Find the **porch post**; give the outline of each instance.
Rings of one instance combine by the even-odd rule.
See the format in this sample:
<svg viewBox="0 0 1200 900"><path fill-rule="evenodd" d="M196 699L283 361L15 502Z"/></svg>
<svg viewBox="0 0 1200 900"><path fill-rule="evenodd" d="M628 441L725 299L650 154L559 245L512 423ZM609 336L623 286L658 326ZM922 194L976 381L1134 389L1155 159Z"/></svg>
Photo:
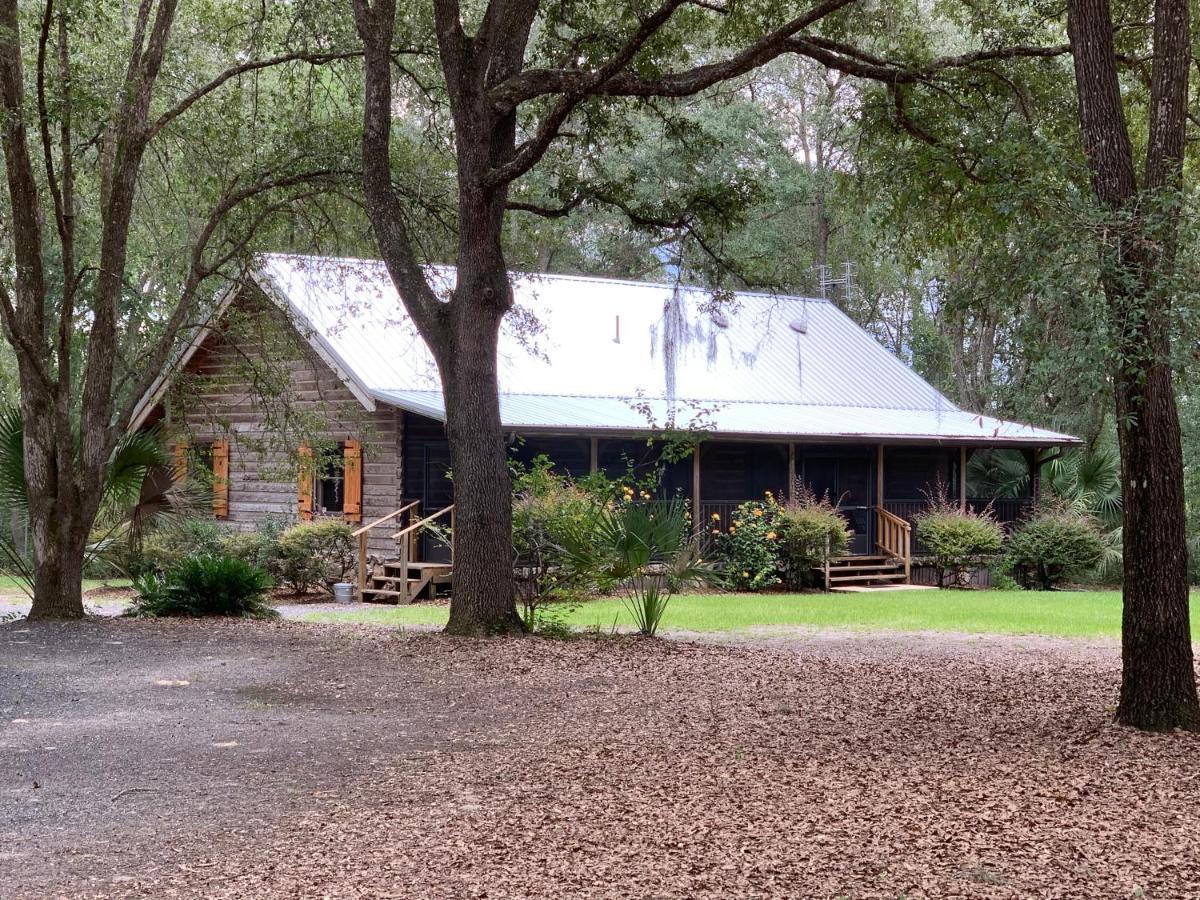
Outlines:
<svg viewBox="0 0 1200 900"><path fill-rule="evenodd" d="M1026 453L1026 458L1028 463L1030 480L1030 492L1032 500L1035 505L1041 500L1041 464L1039 459L1041 452L1041 448L1034 448Z"/></svg>
<svg viewBox="0 0 1200 900"><path fill-rule="evenodd" d="M884 465L885 450L884 445L880 444L877 448L876 479L876 492L875 505L880 508L884 508L884 482L885 478Z"/></svg>
<svg viewBox="0 0 1200 900"><path fill-rule="evenodd" d="M706 527L706 523L702 521L701 502L701 465L700 461L701 445L698 441L694 447L693 453L692 476L692 504L693 528L696 534L703 534L702 529Z"/></svg>
<svg viewBox="0 0 1200 900"><path fill-rule="evenodd" d="M598 438L594 436L590 440L590 468L589 470L591 474L596 474L598 470Z"/></svg>
<svg viewBox="0 0 1200 900"><path fill-rule="evenodd" d="M960 447L959 466L959 501L960 509L965 511L967 507L967 468L968 450L966 446Z"/></svg>
<svg viewBox="0 0 1200 900"><path fill-rule="evenodd" d="M796 496L796 447L794 442L789 442L788 447L788 474L787 497L790 500L794 500Z"/></svg>

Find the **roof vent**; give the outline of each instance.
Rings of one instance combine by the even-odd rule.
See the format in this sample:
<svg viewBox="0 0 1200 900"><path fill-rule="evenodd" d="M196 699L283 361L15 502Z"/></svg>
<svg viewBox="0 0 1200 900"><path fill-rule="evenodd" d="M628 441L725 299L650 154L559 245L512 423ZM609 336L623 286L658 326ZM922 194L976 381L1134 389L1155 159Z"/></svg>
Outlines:
<svg viewBox="0 0 1200 900"><path fill-rule="evenodd" d="M789 327L794 331L800 334L806 334L808 330L808 323L806 318L802 319L794 319L789 323Z"/></svg>
<svg viewBox="0 0 1200 900"><path fill-rule="evenodd" d="M720 328L725 329L729 327L729 320L722 310L712 310L711 317L713 324Z"/></svg>

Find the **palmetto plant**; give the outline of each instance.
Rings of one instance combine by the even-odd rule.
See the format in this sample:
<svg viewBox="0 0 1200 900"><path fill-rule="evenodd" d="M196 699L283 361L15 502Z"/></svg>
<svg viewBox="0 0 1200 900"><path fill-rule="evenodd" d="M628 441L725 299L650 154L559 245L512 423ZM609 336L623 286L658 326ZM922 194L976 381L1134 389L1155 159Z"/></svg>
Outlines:
<svg viewBox="0 0 1200 900"><path fill-rule="evenodd" d="M159 516L172 507L165 494L174 490L170 482L171 460L156 432L151 430L127 435L115 448L106 470L103 499L92 540L89 545L86 561L112 558L117 547L125 540L132 538L149 517ZM28 498L25 478L23 428L20 413L15 407L0 409L0 505L23 514L28 511ZM11 534L0 531L0 563L12 574L23 591L32 596L32 570L29 560L18 549ZM159 489L147 491L148 476L161 475Z"/></svg>
<svg viewBox="0 0 1200 900"><path fill-rule="evenodd" d="M1069 501L1077 511L1089 515L1101 526L1105 552L1095 571L1101 580L1107 582L1119 582L1122 577L1123 548L1121 470L1118 452L1112 446L1101 446L1086 450L1068 451L1046 465L1045 476L1048 487L1055 495Z"/></svg>
<svg viewBox="0 0 1200 900"><path fill-rule="evenodd" d="M652 636L656 633L672 595L682 587L704 581L711 576L710 568L703 561L698 541L692 535L686 505L679 500L641 503L631 502L599 508L588 523L572 530L565 542L565 550L575 566L592 570L599 582L627 590L625 603L641 635Z"/></svg>

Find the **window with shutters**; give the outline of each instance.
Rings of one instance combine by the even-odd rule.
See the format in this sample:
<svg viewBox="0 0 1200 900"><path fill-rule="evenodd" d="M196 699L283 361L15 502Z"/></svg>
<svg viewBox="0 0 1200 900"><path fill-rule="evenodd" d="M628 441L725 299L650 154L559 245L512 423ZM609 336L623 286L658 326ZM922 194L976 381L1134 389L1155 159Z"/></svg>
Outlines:
<svg viewBox="0 0 1200 900"><path fill-rule="evenodd" d="M229 442L221 438L205 442L198 442L191 446L181 443L175 446L175 473L178 480L192 475L211 490L213 515L218 518L227 518L229 514Z"/></svg>
<svg viewBox="0 0 1200 900"><path fill-rule="evenodd" d="M352 523L361 522L362 506L362 454L360 441L348 439L340 442L315 449L306 444L299 447L300 465L298 492L299 516L306 521L316 516L339 516Z"/></svg>

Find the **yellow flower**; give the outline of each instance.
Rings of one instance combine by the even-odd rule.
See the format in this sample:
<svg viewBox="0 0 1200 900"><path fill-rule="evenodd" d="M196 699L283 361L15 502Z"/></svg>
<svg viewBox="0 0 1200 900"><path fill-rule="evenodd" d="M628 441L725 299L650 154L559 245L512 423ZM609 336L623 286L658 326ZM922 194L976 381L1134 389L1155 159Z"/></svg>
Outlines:
<svg viewBox="0 0 1200 900"><path fill-rule="evenodd" d="M719 535L721 532L719 528L713 528L712 530L712 534L717 535Z"/></svg>
<svg viewBox="0 0 1200 900"><path fill-rule="evenodd" d="M741 573L743 578L749 577L748 576L748 572L746 571L744 571Z"/></svg>
<svg viewBox="0 0 1200 900"><path fill-rule="evenodd" d="M732 535L736 533L736 526L731 525L730 529L729 530L729 534Z"/></svg>
<svg viewBox="0 0 1200 900"><path fill-rule="evenodd" d="M777 536L775 531L769 531L765 537L769 540L774 540Z"/></svg>
<svg viewBox="0 0 1200 900"><path fill-rule="evenodd" d="M753 515L758 518L761 518L764 514L762 508L755 508L753 511Z"/></svg>
<svg viewBox="0 0 1200 900"><path fill-rule="evenodd" d="M711 517L713 521L719 521L720 519L720 514L718 513L713 513Z"/></svg>

